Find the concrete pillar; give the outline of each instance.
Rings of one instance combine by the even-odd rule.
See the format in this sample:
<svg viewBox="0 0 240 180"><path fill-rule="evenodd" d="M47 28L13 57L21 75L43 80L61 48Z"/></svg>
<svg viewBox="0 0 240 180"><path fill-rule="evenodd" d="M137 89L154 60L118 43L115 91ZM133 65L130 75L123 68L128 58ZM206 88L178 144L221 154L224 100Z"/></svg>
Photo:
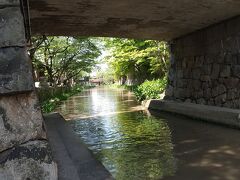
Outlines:
<svg viewBox="0 0 240 180"><path fill-rule="evenodd" d="M31 62L27 55L26 46L26 42L24 20L20 0L1 0L0 3L0 180L30 180L37 179L52 180L57 179L57 168L52 158L50 148L46 139L46 133L44 129L42 116L37 97L34 89L34 85L31 67Z"/></svg>
<svg viewBox="0 0 240 180"><path fill-rule="evenodd" d="M169 82L166 93L166 98L178 101L209 105L223 107L233 108L237 109L240 108L240 32L240 17L234 18L206 28L176 39L171 42L171 67L169 73Z"/></svg>

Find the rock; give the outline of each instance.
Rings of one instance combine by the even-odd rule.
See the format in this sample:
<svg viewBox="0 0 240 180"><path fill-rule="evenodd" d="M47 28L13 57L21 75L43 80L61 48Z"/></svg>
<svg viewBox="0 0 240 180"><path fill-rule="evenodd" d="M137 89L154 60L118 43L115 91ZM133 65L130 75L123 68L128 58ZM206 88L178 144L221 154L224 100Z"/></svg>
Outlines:
<svg viewBox="0 0 240 180"><path fill-rule="evenodd" d="M212 98L209 100L208 100L207 104L213 106L215 105L214 99Z"/></svg>
<svg viewBox="0 0 240 180"><path fill-rule="evenodd" d="M175 77L175 74L173 69L171 67L168 74L168 79L171 81L173 81Z"/></svg>
<svg viewBox="0 0 240 180"><path fill-rule="evenodd" d="M222 54L221 54L217 56L217 62L219 63L223 63L225 58L224 59L224 55Z"/></svg>
<svg viewBox="0 0 240 180"><path fill-rule="evenodd" d="M185 97L185 89L181 88L178 88L174 90L174 97L181 99Z"/></svg>
<svg viewBox="0 0 240 180"><path fill-rule="evenodd" d="M211 94L211 89L210 88L206 88L208 89L204 90L203 95L204 98L209 99L210 99L212 95Z"/></svg>
<svg viewBox="0 0 240 180"><path fill-rule="evenodd" d="M231 73L231 69L229 65L223 65L221 68L220 77L225 77L223 78L227 77L230 77Z"/></svg>
<svg viewBox="0 0 240 180"><path fill-rule="evenodd" d="M25 40L25 33L23 20L20 7L7 7L5 8L0 9L0 32L1 36L0 41L0 48L4 47L15 46L19 46L24 47L26 43ZM16 0L11 1L9 0L4 0L2 3L2 0L1 0L0 5L5 4L7 5L16 2Z"/></svg>
<svg viewBox="0 0 240 180"><path fill-rule="evenodd" d="M211 74L212 66L213 65L209 64L207 65L203 65L201 69L203 75L210 75Z"/></svg>
<svg viewBox="0 0 240 180"><path fill-rule="evenodd" d="M185 79L179 79L177 82L177 87L183 88L187 87L188 81Z"/></svg>
<svg viewBox="0 0 240 180"><path fill-rule="evenodd" d="M224 93L227 91L226 87L223 85L221 84L216 87L212 89L212 96L215 97Z"/></svg>
<svg viewBox="0 0 240 180"><path fill-rule="evenodd" d="M213 64L212 72L211 77L213 79L217 79L219 76L220 69L220 65L218 64Z"/></svg>
<svg viewBox="0 0 240 180"><path fill-rule="evenodd" d="M183 78L183 70L177 70L177 78L179 79Z"/></svg>
<svg viewBox="0 0 240 180"><path fill-rule="evenodd" d="M237 78L231 77L229 78L224 78L224 83L227 89L229 89L236 88L239 83L239 79Z"/></svg>
<svg viewBox="0 0 240 180"><path fill-rule="evenodd" d="M22 94L17 95L7 96L0 97L0 152L10 148L16 145L24 143L32 139L42 139L46 138L45 130L44 132L43 127L43 120L41 112L36 95L33 91L32 93Z"/></svg>
<svg viewBox="0 0 240 180"><path fill-rule="evenodd" d="M221 104L226 102L227 94L225 93L223 94L222 94L216 97L215 100L215 105L219 106L223 105Z"/></svg>
<svg viewBox="0 0 240 180"><path fill-rule="evenodd" d="M210 82L211 81L211 77L207 75L202 75L204 76L201 76L200 80L204 82Z"/></svg>
<svg viewBox="0 0 240 180"><path fill-rule="evenodd" d="M17 146L4 152L0 153L0 179L3 180L57 180L57 165L53 160L50 148L46 141L31 141L25 144Z"/></svg>
<svg viewBox="0 0 240 180"><path fill-rule="evenodd" d="M198 80L193 80L192 83L193 87L195 90L199 90L199 89L201 86L201 82Z"/></svg>
<svg viewBox="0 0 240 180"><path fill-rule="evenodd" d="M191 103L193 101L191 99L187 99L186 98L185 103Z"/></svg>
<svg viewBox="0 0 240 180"><path fill-rule="evenodd" d="M194 67L202 67L204 60L204 56L197 56L199 57L195 57Z"/></svg>
<svg viewBox="0 0 240 180"><path fill-rule="evenodd" d="M201 104L205 105L206 103L205 99L201 98L199 99L197 99L197 104Z"/></svg>
<svg viewBox="0 0 240 180"><path fill-rule="evenodd" d="M232 100L238 97L238 93L236 89L230 89L232 90L228 90L227 95L227 100Z"/></svg>
<svg viewBox="0 0 240 180"><path fill-rule="evenodd" d="M196 92L194 92L194 98L197 99L203 98L203 92L200 88L200 90Z"/></svg>
<svg viewBox="0 0 240 180"><path fill-rule="evenodd" d="M233 76L240 78L240 65L235 65L231 68L233 68Z"/></svg>
<svg viewBox="0 0 240 180"><path fill-rule="evenodd" d="M165 92L165 96L169 96L169 97L173 96L173 87L170 85L168 85Z"/></svg>
<svg viewBox="0 0 240 180"><path fill-rule="evenodd" d="M199 80L201 75L201 71L200 68L195 68L197 69L193 69L192 74L193 75L192 78L196 80Z"/></svg>
<svg viewBox="0 0 240 180"><path fill-rule="evenodd" d="M25 92L34 90L34 86L32 74L32 70L30 62L28 56L27 58L26 49L24 48L15 47L12 47L8 48L0 48L0 95L3 94L13 94Z"/></svg>

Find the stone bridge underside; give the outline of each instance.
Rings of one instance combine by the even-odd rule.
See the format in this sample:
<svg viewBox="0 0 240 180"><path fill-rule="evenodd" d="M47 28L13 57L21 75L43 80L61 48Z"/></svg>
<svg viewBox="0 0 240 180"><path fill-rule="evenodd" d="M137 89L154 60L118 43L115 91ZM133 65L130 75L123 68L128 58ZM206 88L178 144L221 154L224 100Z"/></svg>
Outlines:
<svg viewBox="0 0 240 180"><path fill-rule="evenodd" d="M169 40L192 32L233 17L240 14L240 0L29 0L30 6L30 13L32 34L63 35L99 36L124 37L150 39Z"/></svg>
<svg viewBox="0 0 240 180"><path fill-rule="evenodd" d="M170 42L171 57L166 98L177 101L240 109L240 103L240 0L234 0L29 0L29 16L26 10L28 0L0 0L0 179L36 179L57 180L57 170L47 139L40 107L35 90L32 76L31 63L27 55L27 41L29 34L29 23L31 28L32 35L39 35L98 36L123 37L146 39L166 40ZM236 119L230 119L236 123L240 124L237 116Z"/></svg>

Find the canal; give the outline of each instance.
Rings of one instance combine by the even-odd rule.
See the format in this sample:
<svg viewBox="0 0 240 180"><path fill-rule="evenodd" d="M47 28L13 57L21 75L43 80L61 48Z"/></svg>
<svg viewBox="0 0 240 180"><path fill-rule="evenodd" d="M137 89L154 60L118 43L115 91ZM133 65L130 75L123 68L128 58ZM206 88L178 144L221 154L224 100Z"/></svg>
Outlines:
<svg viewBox="0 0 240 180"><path fill-rule="evenodd" d="M240 179L240 131L238 130L187 118L182 116L174 115L162 112L146 111L142 107L136 100L134 96L131 92L121 89L99 88L93 88L82 92L81 94L71 97L60 105L57 111L61 113L72 127L75 132L95 155L95 156L111 173L116 179L123 180L130 180L167 179L200 180L204 179L219 180L236 180Z"/></svg>

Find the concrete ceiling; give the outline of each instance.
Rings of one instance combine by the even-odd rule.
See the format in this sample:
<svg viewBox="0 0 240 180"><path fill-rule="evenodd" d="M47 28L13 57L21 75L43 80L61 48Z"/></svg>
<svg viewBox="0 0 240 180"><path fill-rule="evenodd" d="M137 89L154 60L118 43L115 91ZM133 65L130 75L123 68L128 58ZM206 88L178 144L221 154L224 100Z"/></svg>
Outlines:
<svg viewBox="0 0 240 180"><path fill-rule="evenodd" d="M194 31L233 17L239 15L240 15L240 0L29 0L30 6L31 28L33 35L42 34L50 35L89 36L129 37L134 38L168 40L185 35Z"/></svg>

